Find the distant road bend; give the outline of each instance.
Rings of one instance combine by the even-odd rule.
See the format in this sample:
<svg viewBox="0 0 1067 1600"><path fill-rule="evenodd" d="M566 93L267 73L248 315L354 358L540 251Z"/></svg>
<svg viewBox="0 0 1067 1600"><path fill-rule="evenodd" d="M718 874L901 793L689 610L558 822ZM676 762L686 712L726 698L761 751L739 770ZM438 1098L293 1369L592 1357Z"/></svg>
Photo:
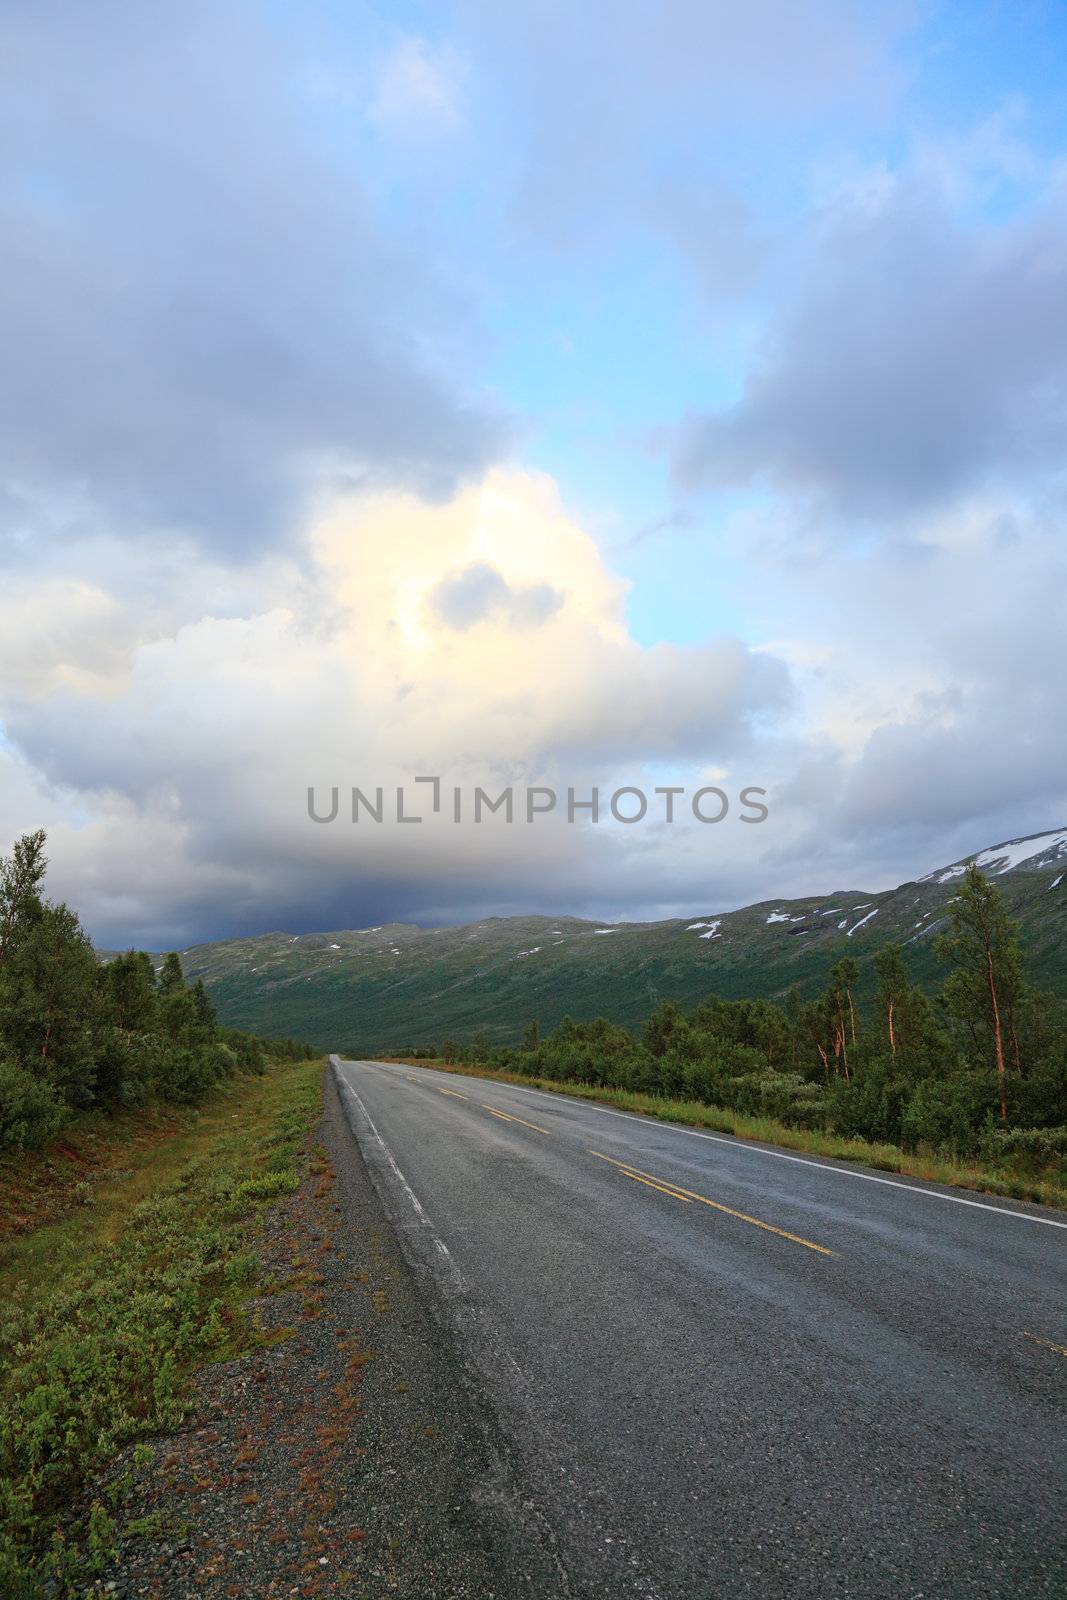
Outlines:
<svg viewBox="0 0 1067 1600"><path fill-rule="evenodd" d="M388 1212L514 1451L529 1539L551 1547L555 1587L530 1586L530 1594L675 1600L845 1596L900 1600L1014 1600L1067 1595L1067 1214L881 1176L655 1122L534 1090L418 1068L333 1059L343 1106Z"/></svg>

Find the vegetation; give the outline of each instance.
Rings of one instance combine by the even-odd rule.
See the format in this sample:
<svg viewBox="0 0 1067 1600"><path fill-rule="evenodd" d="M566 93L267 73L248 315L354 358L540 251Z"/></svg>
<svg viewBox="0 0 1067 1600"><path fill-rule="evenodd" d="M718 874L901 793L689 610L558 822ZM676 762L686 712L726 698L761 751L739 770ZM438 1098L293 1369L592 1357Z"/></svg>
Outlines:
<svg viewBox="0 0 1067 1600"><path fill-rule="evenodd" d="M105 1180L82 1208L9 1244L2 1257L0 1347L0 1594L32 1600L43 1594L82 1594L115 1545L118 1527L128 1474L83 1494L120 1450L145 1436L175 1427L187 1408L190 1375L197 1366L231 1355L258 1338L242 1307L256 1283L256 1259L249 1247L249 1224L259 1209L297 1186L295 1155L320 1101L321 1063L269 1063L263 1075L227 1079L207 1095L202 1111L180 1113L170 1137L138 1150L125 1140L121 1158L133 1165ZM46 1162L47 1156L25 1151L19 1159L24 1170Z"/></svg>
<svg viewBox="0 0 1067 1600"><path fill-rule="evenodd" d="M157 976L150 955L132 949L101 965L73 910L43 898L45 834L41 831L19 838L8 858L0 858L0 1149L45 1144L75 1114L91 1109L115 1110L157 1101L188 1105L235 1072L262 1072L268 1055L308 1059L312 1048L289 1041L266 1041L220 1026L202 983L186 984L177 954L167 955Z"/></svg>
<svg viewBox="0 0 1067 1600"><path fill-rule="evenodd" d="M1067 1019L1062 1003L1027 986L1014 928L997 889L972 864L948 907L948 928L936 945L949 970L940 992L932 999L911 981L899 945L885 945L874 959L878 991L866 1006L857 1000L858 965L848 957L836 962L824 993L807 1002L793 989L782 1007L768 1000L704 999L688 1012L666 1000L649 1015L636 1035L605 1019L565 1022L545 1037L531 1024L522 1048L496 1047L484 1032L463 1044L446 1039L440 1053L446 1062L490 1063L524 1077L713 1107L746 1119L771 1119L780 1126L940 1155L950 1159L1062 1175L1067 1151Z"/></svg>
<svg viewBox="0 0 1067 1600"><path fill-rule="evenodd" d="M537 1018L543 1033L557 1028L566 1015L585 1021L601 1015L634 1032L660 1000L671 999L689 1011L711 991L724 999L769 999L781 1004L794 984L805 1001L817 998L828 985L830 969L843 957L855 957L860 973L854 997L869 1007L878 986L872 958L886 945L899 944L911 981L933 996L945 976L935 948L963 870L954 865L884 891L838 889L832 894L766 901L729 911L714 910L661 921L615 924L606 938L601 923L564 916L489 917L463 926L429 928L400 924L316 933L275 932L193 946L182 955L187 975L203 980L223 1021L262 1034L284 1032L346 1055L401 1054L401 1046L436 1047L445 1034L465 1040L483 1027L497 1046L519 1044L525 1019ZM1032 840L1034 850L1012 866L1014 849L983 851L1018 929L1029 980L1067 1000L1067 829Z"/></svg>
<svg viewBox="0 0 1067 1600"><path fill-rule="evenodd" d="M0 1595L78 1594L111 1551L122 1482L75 1514L77 1494L128 1442L176 1424L185 1408L189 1374L198 1365L232 1351L252 1336L240 1308L257 1275L246 1238L248 1218L296 1184L293 1154L317 1103L321 1068L307 1045L261 1039L219 1025L202 983L187 984L177 954L168 954L157 971L150 955L133 949L101 963L71 908L44 898L45 836L41 831L20 838L0 865L0 1205L10 1239L0 1257ZM56 1177L65 1157L86 1175L78 1182ZM36 1154L62 1131L65 1141Z"/></svg>

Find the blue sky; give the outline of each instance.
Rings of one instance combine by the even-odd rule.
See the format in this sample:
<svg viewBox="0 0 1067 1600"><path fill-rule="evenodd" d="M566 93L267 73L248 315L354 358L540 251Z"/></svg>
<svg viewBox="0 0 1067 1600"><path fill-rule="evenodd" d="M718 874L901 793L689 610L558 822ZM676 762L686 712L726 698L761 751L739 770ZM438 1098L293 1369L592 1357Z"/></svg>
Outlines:
<svg viewBox="0 0 1067 1600"><path fill-rule="evenodd" d="M204 3L84 8L58 1L4 12L0 129L6 281L0 324L10 377L0 409L0 833L47 824L57 880L104 940L157 943L285 924L297 930L399 916L436 921L523 907L624 916L713 909L770 894L891 883L1002 837L1062 825L1067 812L1059 670L1065 610L1063 437L1067 403L1067 6L694 0L440 5ZM308 782L395 781L431 760L465 781L518 775L607 784L646 776L764 783L774 800L765 828L717 835L616 832L411 842L310 835L300 799ZM440 596L459 592L472 609L457 621Z"/></svg>

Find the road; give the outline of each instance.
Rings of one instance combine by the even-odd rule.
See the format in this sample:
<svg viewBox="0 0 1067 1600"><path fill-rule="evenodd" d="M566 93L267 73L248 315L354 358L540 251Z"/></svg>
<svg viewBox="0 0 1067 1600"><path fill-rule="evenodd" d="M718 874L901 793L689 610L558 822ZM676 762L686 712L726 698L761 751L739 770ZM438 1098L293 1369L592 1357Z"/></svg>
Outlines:
<svg viewBox="0 0 1067 1600"><path fill-rule="evenodd" d="M530 1538L551 1546L560 1595L683 1600L828 1596L1021 1600L1067 1592L1067 1216L698 1133L535 1090L426 1069L335 1059L343 1105L389 1215L515 1450Z"/></svg>

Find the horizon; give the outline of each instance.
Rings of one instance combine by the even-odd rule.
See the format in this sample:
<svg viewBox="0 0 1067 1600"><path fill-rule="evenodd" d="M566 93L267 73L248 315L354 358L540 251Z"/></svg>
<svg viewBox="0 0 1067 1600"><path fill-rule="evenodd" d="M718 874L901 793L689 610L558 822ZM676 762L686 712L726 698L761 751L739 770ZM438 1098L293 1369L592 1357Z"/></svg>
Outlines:
<svg viewBox="0 0 1067 1600"><path fill-rule="evenodd" d="M694 906L663 917L646 919L626 918L614 920L554 911L523 910L487 913L461 922L418 923L397 921L358 926L353 925L302 929L294 934L291 928L282 927L224 934L218 937L194 941L176 953L183 956L203 946L278 936L294 942L307 937L324 937L340 933L372 933L399 926L429 933L472 926L493 921L553 920L576 921L613 927L638 927L685 920L691 916L726 916L735 912L779 904L786 905L838 896L868 893L880 896L926 880L937 873L1008 846L1067 833L1065 826L999 841L967 853L956 862L943 862L916 878L907 878L882 886L861 885L847 888L841 885L788 896L770 896L763 899L734 905ZM125 946L103 947L93 942L98 954L113 954ZM159 947L146 952L153 956L162 956L170 952Z"/></svg>

